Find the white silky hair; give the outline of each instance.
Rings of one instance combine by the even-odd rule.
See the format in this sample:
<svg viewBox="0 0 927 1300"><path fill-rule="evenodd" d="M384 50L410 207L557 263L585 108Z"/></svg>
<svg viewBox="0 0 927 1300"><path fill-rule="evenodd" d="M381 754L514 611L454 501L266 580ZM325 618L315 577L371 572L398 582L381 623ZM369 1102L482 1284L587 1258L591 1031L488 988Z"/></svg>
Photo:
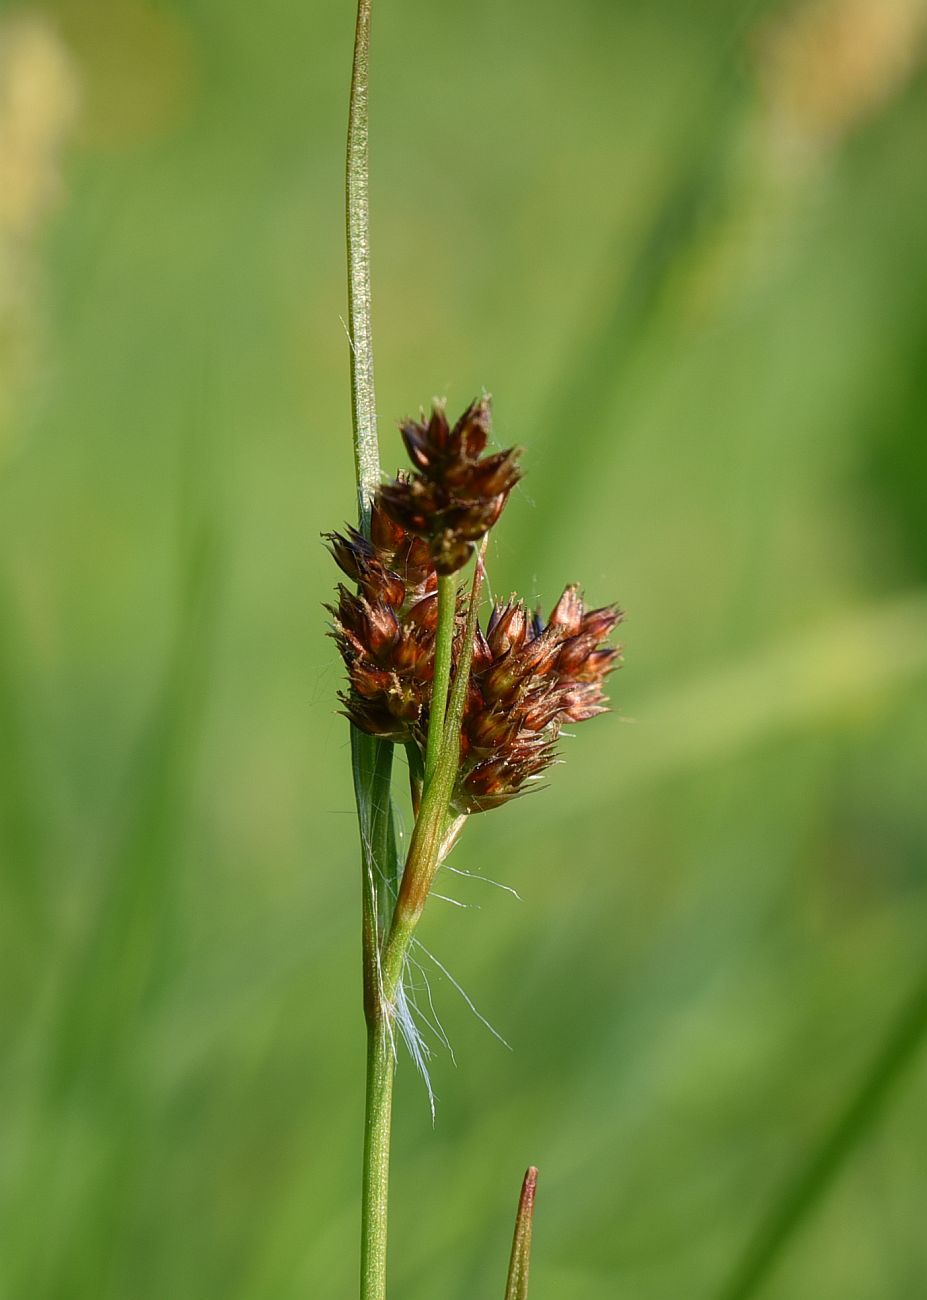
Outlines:
<svg viewBox="0 0 927 1300"><path fill-rule="evenodd" d="M436 1100L429 1065L434 1053L425 1033L429 1031L448 1054L456 1069L457 1060L450 1038L436 1010L432 987L425 967L409 953L406 958L392 1005L387 1008L383 1020L395 1062L399 1060L393 1023L424 1082L433 1124L436 1120ZM378 989L381 1005L386 1005L380 960L383 936L380 931L380 916L391 912L396 900L396 889L377 858L362 818L361 826L368 885L371 892L375 927ZM443 963L417 939L413 938L412 944L456 990L474 1016L509 1051L512 1046L479 1010L471 997ZM507 893L521 901L516 889L476 872L453 867L442 860L439 868L459 876L477 880ZM479 907L433 891L429 895L465 909ZM400 816L396 813L396 835L401 842L405 837ZM418 1001L420 992L427 998L428 1012L424 1011ZM420 986L410 973L415 970L422 980ZM446 846L449 854L453 843Z"/></svg>

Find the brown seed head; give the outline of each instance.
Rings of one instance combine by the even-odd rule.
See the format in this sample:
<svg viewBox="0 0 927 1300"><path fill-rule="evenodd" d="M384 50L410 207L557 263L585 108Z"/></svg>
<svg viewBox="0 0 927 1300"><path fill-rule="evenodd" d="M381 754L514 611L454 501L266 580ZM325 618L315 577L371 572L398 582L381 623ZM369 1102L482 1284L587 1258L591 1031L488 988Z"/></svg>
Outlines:
<svg viewBox="0 0 927 1300"><path fill-rule="evenodd" d="M452 428L440 403L426 422L405 421L401 431L415 470L381 487L373 501L369 540L355 529L325 535L338 567L360 588L356 593L340 584L331 631L348 671L348 690L340 696L346 715L362 730L395 742L414 742L424 753L434 669L438 574L450 574L464 565L475 544L496 522L519 475L518 448L484 456L490 430L489 398L473 403ZM452 804L458 813L471 813L498 806L522 793L556 758L556 741L564 722L581 722L606 711L605 678L620 662L620 651L605 642L623 615L614 605L587 611L578 586L569 585L546 620L516 597L495 606L484 634L476 628L460 741L460 766ZM458 615L454 647L454 659L459 660L464 624Z"/></svg>
<svg viewBox="0 0 927 1300"><path fill-rule="evenodd" d="M329 548L343 572L361 588L357 593L340 584L337 603L329 608L333 616L332 633L347 668L349 690L340 697L346 714L360 729L396 742L418 741L425 735L434 667L434 638L437 619L436 576L426 542L408 534L373 503L370 541L353 528L326 535Z"/></svg>
<svg viewBox="0 0 927 1300"><path fill-rule="evenodd" d="M498 520L510 492L520 476L517 447L483 458L491 425L491 405L488 396L470 405L454 426L450 427L443 404L435 404L427 422L407 420L399 426L415 472L410 476L401 476L381 488L376 501L380 510L403 530L426 542L432 563L439 574L451 574L465 565L475 545Z"/></svg>
<svg viewBox="0 0 927 1300"><path fill-rule="evenodd" d="M563 723L584 721L607 710L601 683L620 658L618 650L601 644L621 618L615 606L587 612L578 588L571 586L566 589L545 624L539 613L530 618L523 603L515 598L494 608L485 637L477 632L470 689L463 724L462 765L454 800L459 811L471 813L497 806L518 795L556 759L556 741Z"/></svg>

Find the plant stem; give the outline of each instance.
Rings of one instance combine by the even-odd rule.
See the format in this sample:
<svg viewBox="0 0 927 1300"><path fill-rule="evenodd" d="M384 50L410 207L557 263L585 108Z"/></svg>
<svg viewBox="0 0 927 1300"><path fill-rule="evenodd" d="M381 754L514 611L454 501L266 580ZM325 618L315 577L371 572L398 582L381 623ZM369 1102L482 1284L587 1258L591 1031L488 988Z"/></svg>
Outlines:
<svg viewBox="0 0 927 1300"><path fill-rule="evenodd" d="M390 1019L402 974L404 959L412 938L412 926L404 933L402 942L394 948L392 960L383 962L377 1010L368 1020L365 1125L364 1143L362 1217L361 1300L386 1300L390 1151L393 1087L395 1070L395 1046Z"/></svg>
<svg viewBox="0 0 927 1300"><path fill-rule="evenodd" d="M346 171L346 200L349 330L355 467L361 525L364 532L369 522L370 504L380 478L373 359L370 269L368 109L370 23L372 0L358 0L349 114Z"/></svg>
<svg viewBox="0 0 927 1300"><path fill-rule="evenodd" d="M391 908L391 900L383 897L389 890L378 890L378 882L384 879L398 888L399 865L396 859L394 828L392 823L390 798L393 754L392 746L351 727L352 763L361 847L362 882L362 942L364 1011L368 1026L378 1012L380 999L379 938L391 918L383 915L382 900Z"/></svg>
<svg viewBox="0 0 927 1300"><path fill-rule="evenodd" d="M362 927L365 1014L367 1025L367 1061L361 1228L361 1300L385 1300L390 1128L394 1064L379 975L379 923L376 878L393 849L389 792L392 746L352 729L354 779L362 841L363 902ZM370 268L368 106L371 0L358 0L350 97L346 165L346 216L348 303L353 440L360 529L369 535L371 503L380 479L373 358Z"/></svg>
<svg viewBox="0 0 927 1300"><path fill-rule="evenodd" d="M423 908L439 863L449 805L460 759L460 729L470 672L483 574L484 539L476 564L469 600L467 620L445 717L442 743L431 781L426 780L420 810L413 830L390 933L385 944L383 958L384 984L394 969L401 972L402 961Z"/></svg>
<svg viewBox="0 0 927 1300"><path fill-rule="evenodd" d="M377 889L379 873L390 874L396 851L389 805L393 747L352 728L355 791L361 832L363 996L367 1033L367 1063L362 1188L361 1237L361 1300L385 1300L390 1121L394 1062L385 1019L380 967L380 937L382 921Z"/></svg>
<svg viewBox="0 0 927 1300"><path fill-rule="evenodd" d="M368 1015L367 1095L365 1126L362 1243L361 1300L385 1300L386 1284L390 1128L395 1059L391 1019L406 959L430 884L440 860L447 810L459 761L460 725L470 667L482 576L482 550L476 566L470 597L467 626L445 722L443 742L432 781L427 782L403 874L403 888L408 880L418 882L410 904L402 905L402 888L378 970L379 980L377 1008Z"/></svg>
<svg viewBox="0 0 927 1300"><path fill-rule="evenodd" d="M457 584L454 575L445 575L438 578L438 617L435 646L435 659L425 763L425 786L431 781L441 748L451 669L456 612Z"/></svg>
<svg viewBox="0 0 927 1300"><path fill-rule="evenodd" d="M448 698L456 609L456 582L452 577L439 580L439 613L435 673L422 800L404 874L425 887L420 899L414 895L411 914L400 915L398 903L386 945L380 952L376 878L393 851L389 791L391 747L352 730L355 788L362 834L364 1003L367 1026L367 1056L361 1230L361 1300L386 1300L386 1283L390 1133L395 1062L391 1018L406 955L419 914L438 863L448 806L459 759L459 731L470 665L482 570L481 552L471 595L471 615L450 704ZM346 172L346 214L353 437L360 527L368 535L371 503L380 479L373 362L370 271L368 106L371 0L358 0L349 114Z"/></svg>
<svg viewBox="0 0 927 1300"><path fill-rule="evenodd" d="M426 780L389 934L378 959L376 997L367 1001L368 1039L362 1220L361 1300L386 1300L390 1131L395 1062L392 1018L406 958L430 885L441 858L448 808L459 763L460 728L470 670L483 572L485 541L476 561L464 637L444 722L442 743L431 780ZM452 584L451 627L456 609L456 585ZM429 727L429 746L434 718L433 714Z"/></svg>
<svg viewBox="0 0 927 1300"><path fill-rule="evenodd" d="M389 1170L394 1063L393 1047L383 1011L368 1026L362 1218L361 1300L383 1300L386 1294Z"/></svg>
<svg viewBox="0 0 927 1300"><path fill-rule="evenodd" d="M378 991L376 1010L368 1016L366 1090L363 1166L361 1243L361 1300L386 1300L390 1150L393 1088L395 1069L395 1048L391 1018L405 959L412 937L412 926L403 934L401 943L394 946L391 960L384 958Z"/></svg>

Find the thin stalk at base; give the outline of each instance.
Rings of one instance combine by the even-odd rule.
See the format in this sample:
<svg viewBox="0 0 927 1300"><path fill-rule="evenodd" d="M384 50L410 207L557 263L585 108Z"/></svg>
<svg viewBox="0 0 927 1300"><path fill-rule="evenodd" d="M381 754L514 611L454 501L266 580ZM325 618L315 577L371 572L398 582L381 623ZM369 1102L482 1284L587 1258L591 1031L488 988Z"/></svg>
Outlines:
<svg viewBox="0 0 927 1300"><path fill-rule="evenodd" d="M386 1293L387 1233L392 1100L395 1063L389 1030L382 1015L378 1015L368 1026L362 1210L361 1300L384 1300Z"/></svg>
<svg viewBox="0 0 927 1300"><path fill-rule="evenodd" d="M393 953L393 959L382 967L378 1010L368 1018L366 1092L362 1206L361 1300L385 1300L386 1291L388 1224L389 1173L393 1087L395 1070L395 1047L390 1017L401 977L404 959L412 938L411 927Z"/></svg>

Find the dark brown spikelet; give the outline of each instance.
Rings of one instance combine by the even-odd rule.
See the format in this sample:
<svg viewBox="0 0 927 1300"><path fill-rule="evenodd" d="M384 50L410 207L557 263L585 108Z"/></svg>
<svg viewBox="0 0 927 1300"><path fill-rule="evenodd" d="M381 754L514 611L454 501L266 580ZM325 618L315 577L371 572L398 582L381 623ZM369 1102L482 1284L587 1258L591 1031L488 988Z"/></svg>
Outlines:
<svg viewBox="0 0 927 1300"><path fill-rule="evenodd" d="M461 735L461 764L454 795L455 810L469 814L498 806L518 795L555 760L557 740L563 723L584 721L606 711L605 678L620 663L620 650L605 643L623 616L615 605L587 610L577 587L568 585L545 624L539 612L531 614L517 597L494 607L485 634L477 629ZM437 576L427 541L408 532L383 508L379 495L373 506L370 541L354 529L325 535L338 566L360 588L356 593L339 584L337 603L328 607L333 617L332 632L348 672L348 690L339 696L349 720L365 731L397 743L414 742L424 753L432 688L437 618Z"/></svg>
<svg viewBox="0 0 927 1300"><path fill-rule="evenodd" d="M435 404L428 422L407 420L399 427L415 471L410 475L401 475L381 488L376 499L384 514L407 533L426 542L436 572L445 576L463 568L477 543L498 520L510 492L520 477L519 447L484 456L491 426L491 403L488 396L472 403L452 428L449 424L443 404Z"/></svg>
<svg viewBox="0 0 927 1300"><path fill-rule="evenodd" d="M324 535L330 550L343 573L360 587L357 593L339 584L337 604L327 606L333 618L331 632L347 669L349 689L339 695L346 715L362 730L392 741L424 743L434 667L434 644L437 619L437 578L425 541L411 536L389 519L375 501L372 513L370 541L355 529Z"/></svg>
<svg viewBox="0 0 927 1300"><path fill-rule="evenodd" d="M324 535L334 559L358 590L339 585L331 630L348 672L348 689L339 696L347 716L360 729L396 743L414 743L425 754L434 670L439 574L450 574L464 565L477 540L496 522L519 475L517 448L484 457L490 429L490 402L488 397L472 404L452 429L441 405L435 405L428 423L407 421L401 429L415 471L379 488L372 506L369 539L354 528ZM468 814L495 807L517 796L555 760L557 739L564 723L584 721L606 711L605 678L620 663L620 651L606 642L623 616L616 606L587 609L576 585L567 587L546 621L516 598L495 607L485 632L476 631L460 740L460 766L453 798L455 811ZM463 628L459 602L453 659L459 661Z"/></svg>
<svg viewBox="0 0 927 1300"><path fill-rule="evenodd" d="M564 722L581 722L606 711L605 678L620 662L620 649L604 644L623 616L615 605L587 611L576 586L568 586L544 625L538 614L530 617L523 603L516 599L495 607L485 634L477 633L461 742L461 767L453 800L458 813L473 813L501 805L523 791L526 782L538 776L554 761L556 742Z"/></svg>
<svg viewBox="0 0 927 1300"><path fill-rule="evenodd" d="M382 602L372 601L340 585L338 604L329 607L333 617L332 633L347 668L350 689L340 696L346 714L360 729L396 742L419 741L423 733L434 668L434 620L417 607L435 605L435 595L424 596L403 613Z"/></svg>

